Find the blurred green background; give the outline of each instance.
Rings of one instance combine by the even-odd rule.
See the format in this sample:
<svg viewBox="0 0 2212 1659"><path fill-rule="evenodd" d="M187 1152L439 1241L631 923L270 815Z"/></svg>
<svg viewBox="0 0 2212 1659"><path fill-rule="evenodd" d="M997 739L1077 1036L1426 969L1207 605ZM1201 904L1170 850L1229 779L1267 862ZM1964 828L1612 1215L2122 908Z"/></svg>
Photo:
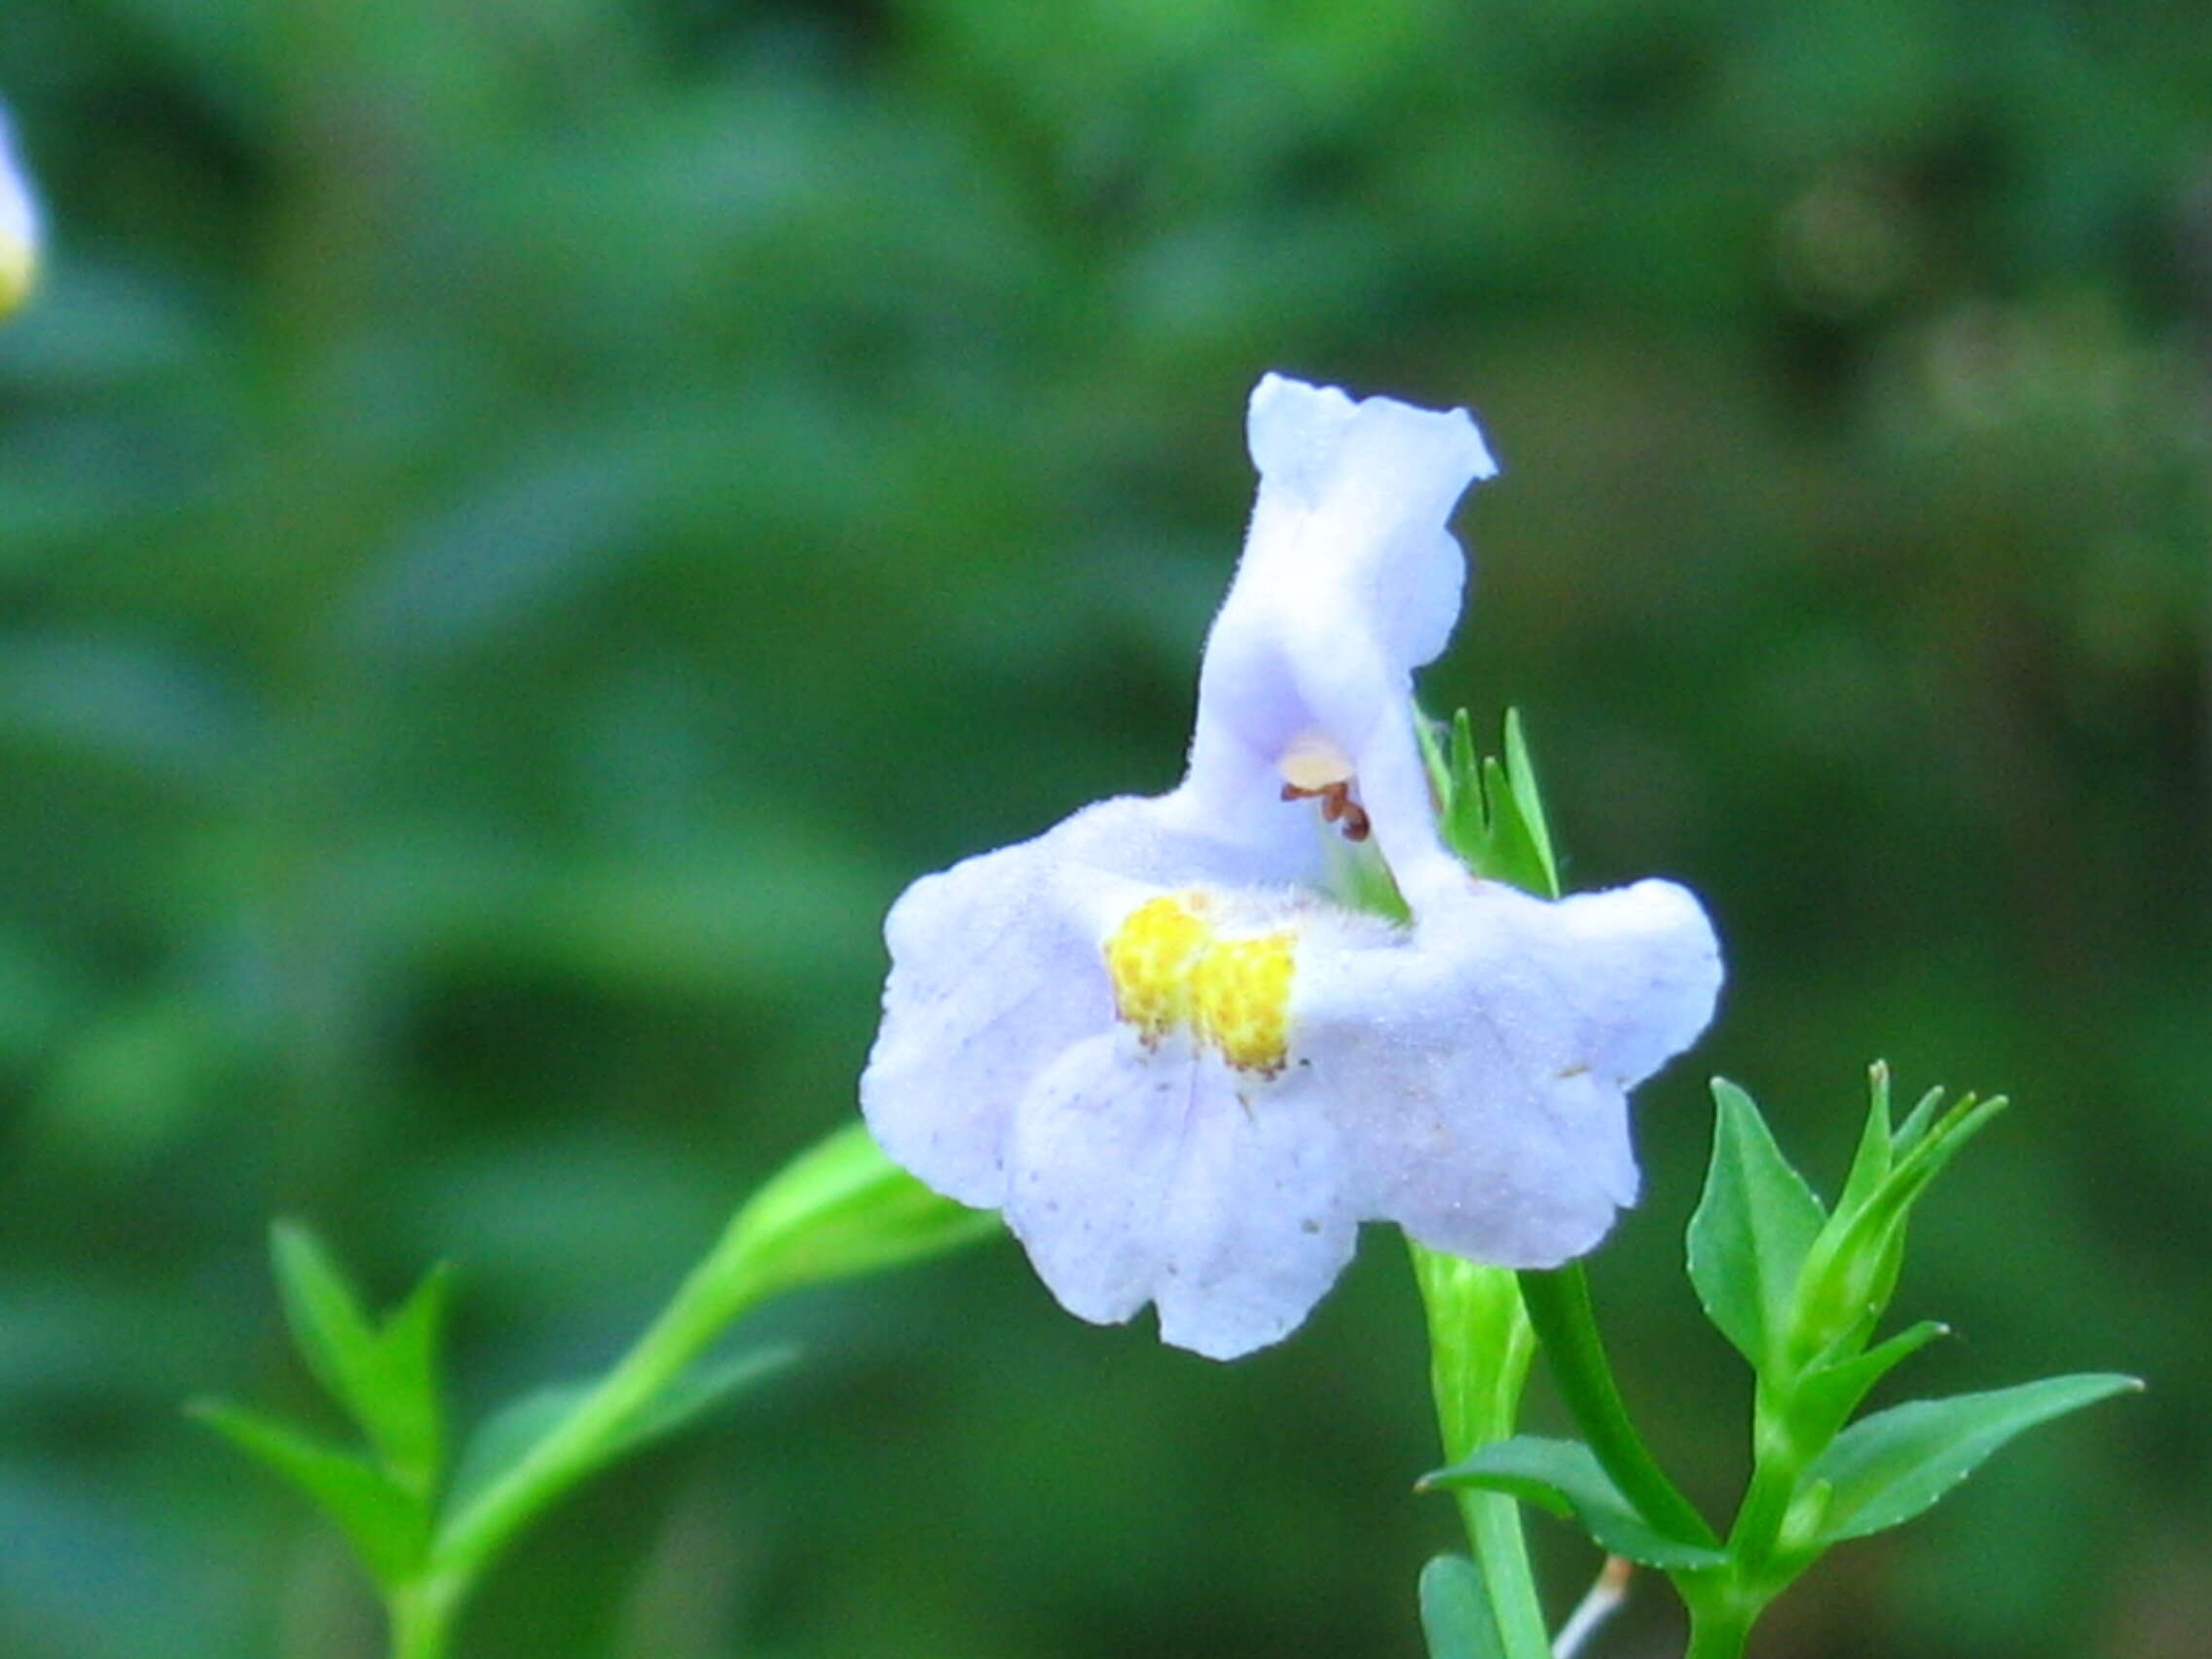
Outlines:
<svg viewBox="0 0 2212 1659"><path fill-rule="evenodd" d="M331 1421L286 1348L263 1253L273 1214L309 1217L386 1299L439 1256L462 1269L454 1385L464 1412L609 1357L757 1178L850 1112L881 971L878 916L912 875L1178 773L1198 645L1248 509L1241 401L1266 367L1478 409L1507 470L1460 519L1478 563L1471 613L1428 698L1527 712L1580 886L1659 870L1694 883L1719 919L1734 977L1716 1032L1641 1101L1648 1198L1593 1269L1627 1387L1664 1454L1715 1507L1741 1475L1745 1382L1679 1278L1715 1069L1743 1079L1831 1187L1857 1124L1864 1062L2018 1100L1931 1204L1898 1309L1961 1331L1904 1382L1953 1391L2079 1367L2139 1371L2153 1391L2029 1439L1918 1528L1841 1552L1774 1619L1767 1655L2196 1657L2212 1616L2212 13L2146 0L1862 0L1821 8L1676 0L896 0L746 5L706 0L6 0L0 72L56 228L48 292L0 337L0 1642L10 1659L369 1656L377 1624L331 1533L177 1410L204 1390ZM468 1656L1415 1657L1412 1577L1454 1520L1408 1485L1432 1459L1416 1308L1396 1241L1382 1235L1301 1337L1228 1368L1059 1315L1008 1244L770 1311L811 1358L713 1427L590 1488L499 1571L464 1632ZM1678 1652L1667 1595L1648 1585L1606 1651ZM1591 1563L1535 1522L1563 1604Z"/></svg>

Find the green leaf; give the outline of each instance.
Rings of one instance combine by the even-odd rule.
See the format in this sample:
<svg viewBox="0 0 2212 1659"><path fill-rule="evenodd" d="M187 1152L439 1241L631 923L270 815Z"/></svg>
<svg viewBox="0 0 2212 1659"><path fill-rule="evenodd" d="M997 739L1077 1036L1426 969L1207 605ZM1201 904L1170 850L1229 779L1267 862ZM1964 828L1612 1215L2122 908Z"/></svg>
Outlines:
<svg viewBox="0 0 2212 1659"><path fill-rule="evenodd" d="M1429 1562L1420 1574L1419 1588L1420 1618L1430 1659L1504 1659L1505 1650L1480 1571L1468 1558L1455 1555L1440 1555Z"/></svg>
<svg viewBox="0 0 2212 1659"><path fill-rule="evenodd" d="M272 1262L287 1322L301 1356L329 1395L358 1419L362 1415L360 1400L364 1384L379 1368L377 1339L355 1296L330 1256L309 1230L296 1222L278 1221L271 1232Z"/></svg>
<svg viewBox="0 0 2212 1659"><path fill-rule="evenodd" d="M1727 1556L1702 1541L1666 1532L1639 1512L1604 1470L1591 1449L1581 1442L1518 1436L1483 1447L1459 1463L1422 1478L1420 1488L1469 1488L1502 1492L1536 1504L1560 1516L1574 1518L1604 1550L1641 1564L1673 1570L1723 1566Z"/></svg>
<svg viewBox="0 0 2212 1659"><path fill-rule="evenodd" d="M303 1492L340 1528L373 1578L388 1589L415 1575L427 1552L428 1517L424 1503L362 1456L331 1445L265 1416L224 1401L200 1401L187 1408L189 1413Z"/></svg>
<svg viewBox="0 0 2212 1659"><path fill-rule="evenodd" d="M2089 1374L2056 1378L1998 1390L1907 1404L1878 1414L1847 1428L1811 1466L1807 1481L1825 1481L1833 1489L1822 1533L1824 1545L1892 1528L1922 1513L1972 1473L1989 1456L2026 1429L2113 1395L2141 1389L2140 1381L2125 1376Z"/></svg>
<svg viewBox="0 0 2212 1659"><path fill-rule="evenodd" d="M279 1222L272 1230L272 1258L288 1322L303 1357L323 1387L359 1424L387 1472L405 1488L427 1498L434 1489L442 1461L443 1421L438 1393L438 1360L450 1282L445 1268L434 1269L381 1329L372 1325L333 1259L310 1231L295 1222Z"/></svg>
<svg viewBox="0 0 2212 1659"><path fill-rule="evenodd" d="M377 1404L364 1423L389 1472L404 1485L427 1497L433 1493L443 1465L444 1419L440 1394L440 1372L445 1316L450 1297L451 1272L444 1263L431 1270L381 1329L379 1345L380 1370L371 1387Z"/></svg>
<svg viewBox="0 0 2212 1659"><path fill-rule="evenodd" d="M1790 1394L1791 1420L1805 1443L1825 1445L1850 1417L1868 1391L1892 1369L1932 1341L1949 1334L1949 1328L1936 1321L1922 1321L1868 1350L1834 1362L1812 1366L1798 1379Z"/></svg>
<svg viewBox="0 0 2212 1659"><path fill-rule="evenodd" d="M447 1505L448 1514L458 1514L560 1426L600 1383L596 1381L549 1385L522 1396L494 1412L471 1436L460 1461ZM702 1415L793 1362L798 1351L794 1346L785 1345L748 1351L723 1360L703 1362L682 1377L631 1423L605 1441L592 1463L601 1468L629 1453L681 1430Z"/></svg>
<svg viewBox="0 0 2212 1659"><path fill-rule="evenodd" d="M1780 1151L1751 1097L1734 1084L1716 1078L1712 1085L1716 1110L1714 1148L1703 1196L1687 1229L1688 1272L1709 1318L1763 1376L1780 1366L1800 1271L1825 1217L1819 1199Z"/></svg>

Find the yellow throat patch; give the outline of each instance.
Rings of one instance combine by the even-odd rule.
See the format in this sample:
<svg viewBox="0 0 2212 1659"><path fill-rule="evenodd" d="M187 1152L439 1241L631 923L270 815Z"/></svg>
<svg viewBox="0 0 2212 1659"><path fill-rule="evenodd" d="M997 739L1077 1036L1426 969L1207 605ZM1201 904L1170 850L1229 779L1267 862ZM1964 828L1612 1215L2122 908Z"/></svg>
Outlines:
<svg viewBox="0 0 2212 1659"><path fill-rule="evenodd" d="M1129 913L1105 942L1104 954L1119 1017L1135 1027L1149 1049L1181 1026L1202 1046L1212 1046L1232 1067L1272 1077L1282 1070L1287 1060L1290 987L1294 977L1296 931L1288 928L1243 937L1224 938L1207 915L1213 904L1203 894L1155 897Z"/></svg>

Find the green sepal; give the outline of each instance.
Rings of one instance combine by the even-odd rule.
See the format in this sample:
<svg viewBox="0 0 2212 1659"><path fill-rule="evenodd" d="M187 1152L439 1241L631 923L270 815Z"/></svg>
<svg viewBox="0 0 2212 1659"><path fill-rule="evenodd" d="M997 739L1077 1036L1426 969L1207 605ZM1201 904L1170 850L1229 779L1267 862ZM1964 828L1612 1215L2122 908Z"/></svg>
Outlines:
<svg viewBox="0 0 2212 1659"><path fill-rule="evenodd" d="M1641 1564L1672 1570L1691 1570L1724 1566L1728 1557L1710 1543L1664 1530L1637 1510L1583 1442L1517 1435L1483 1447L1458 1463L1425 1476L1419 1484L1423 1490L1468 1488L1505 1493L1578 1522L1603 1549Z"/></svg>
<svg viewBox="0 0 2212 1659"><path fill-rule="evenodd" d="M1562 891L1554 847L1518 711L1508 711L1504 723L1504 759L1480 756L1473 740L1471 716L1461 708L1441 739L1432 722L1416 713L1416 728L1432 788L1439 804L1439 830L1447 845L1479 876L1498 880L1543 898L1558 898Z"/></svg>
<svg viewBox="0 0 2212 1659"><path fill-rule="evenodd" d="M338 1526L372 1577L388 1590L414 1577L425 1558L429 1533L427 1504L364 1456L337 1447L277 1420L222 1400L203 1400L186 1407L189 1414L304 1493Z"/></svg>
<svg viewBox="0 0 2212 1659"><path fill-rule="evenodd" d="M1945 1091L1938 1087L1928 1089L1898 1128L1894 1143L1896 1156L1901 1158L1908 1155L1920 1144L1941 1108ZM1883 1085L1886 1089L1886 1068L1883 1069Z"/></svg>
<svg viewBox="0 0 2212 1659"><path fill-rule="evenodd" d="M1515 805L1520 833L1524 836L1546 884L1541 891L1556 899L1563 891L1557 856L1518 708L1508 708L1504 718L1505 773L1511 800Z"/></svg>
<svg viewBox="0 0 2212 1659"><path fill-rule="evenodd" d="M1801 1270L1827 1217L1819 1199L1780 1150L1751 1096L1731 1082L1716 1078L1712 1085L1715 1105L1714 1139L1705 1189L1687 1229L1688 1273L1709 1319L1763 1377L1778 1374L1783 1367Z"/></svg>
<svg viewBox="0 0 2212 1659"><path fill-rule="evenodd" d="M2027 1429L2108 1397L2142 1388L2138 1379L2111 1374L2087 1374L2055 1378L1998 1390L1906 1404L1876 1414L1844 1430L1807 1471L1807 1483L1825 1483L1831 1490L1819 1535L1821 1547L1895 1527L1922 1513L1972 1473L1990 1455Z"/></svg>
<svg viewBox="0 0 2212 1659"><path fill-rule="evenodd" d="M495 1410L469 1438L459 1461L445 1512L450 1516L464 1513L473 1499L527 1456L535 1446L557 1429L599 1385L596 1381L556 1384L531 1391ZM650 1407L602 1444L592 1465L600 1468L680 1430L743 1390L790 1365L799 1353L795 1345L779 1345L694 1366L660 1395Z"/></svg>
<svg viewBox="0 0 2212 1659"><path fill-rule="evenodd" d="M1808 1253L1798 1289L1791 1336L1795 1358L1801 1361L1854 1351L1867 1340L1889 1304L1900 1272L1910 1213L1934 1180L1971 1138L2008 1106L2005 1097L1966 1097L1942 1111L1940 1089L1926 1095L1888 1144L1886 1170L1876 1179L1856 1163L1847 1191L1853 1201L1840 1205ZM1875 1119L1887 1123L1887 1073L1876 1068L1867 1136L1876 1135ZM1862 1138L1862 1161L1868 1158Z"/></svg>
<svg viewBox="0 0 2212 1659"><path fill-rule="evenodd" d="M1886 1063L1877 1060L1868 1068L1869 1110L1845 1184L1836 1200L1836 1211L1848 1214L1862 1206L1892 1171L1899 1151L1892 1125L1890 1076Z"/></svg>
<svg viewBox="0 0 2212 1659"><path fill-rule="evenodd" d="M1432 1559L1421 1571L1419 1583L1419 1612L1429 1659L1505 1659L1505 1651L1486 1587L1478 1567L1465 1557L1447 1554Z"/></svg>
<svg viewBox="0 0 2212 1659"><path fill-rule="evenodd" d="M439 1357L451 1276L444 1265L434 1269L381 1326L372 1323L334 1260L310 1231L296 1222L278 1222L272 1228L272 1260L288 1324L302 1357L326 1391L359 1425L387 1475L400 1487L426 1500L435 1489L443 1461L443 1416L439 1396Z"/></svg>

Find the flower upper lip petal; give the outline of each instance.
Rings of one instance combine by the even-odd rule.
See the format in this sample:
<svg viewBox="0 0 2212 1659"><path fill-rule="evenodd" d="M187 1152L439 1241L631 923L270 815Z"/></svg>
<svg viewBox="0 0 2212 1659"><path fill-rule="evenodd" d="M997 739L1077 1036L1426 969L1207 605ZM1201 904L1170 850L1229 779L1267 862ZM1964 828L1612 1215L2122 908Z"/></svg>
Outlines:
<svg viewBox="0 0 2212 1659"><path fill-rule="evenodd" d="M1439 887L1456 881L1456 867L1437 837L1412 723L1412 674L1444 647L1459 609L1466 562L1447 521L1469 483L1495 474L1495 462L1466 411L1435 412L1379 397L1354 402L1335 388L1311 387L1271 374L1253 392L1247 423L1250 452L1261 476L1258 500L1236 574L1207 639L1186 788L1221 818L1259 820L1278 810L1281 759L1301 745L1322 741L1348 758L1368 823L1401 885Z"/></svg>

